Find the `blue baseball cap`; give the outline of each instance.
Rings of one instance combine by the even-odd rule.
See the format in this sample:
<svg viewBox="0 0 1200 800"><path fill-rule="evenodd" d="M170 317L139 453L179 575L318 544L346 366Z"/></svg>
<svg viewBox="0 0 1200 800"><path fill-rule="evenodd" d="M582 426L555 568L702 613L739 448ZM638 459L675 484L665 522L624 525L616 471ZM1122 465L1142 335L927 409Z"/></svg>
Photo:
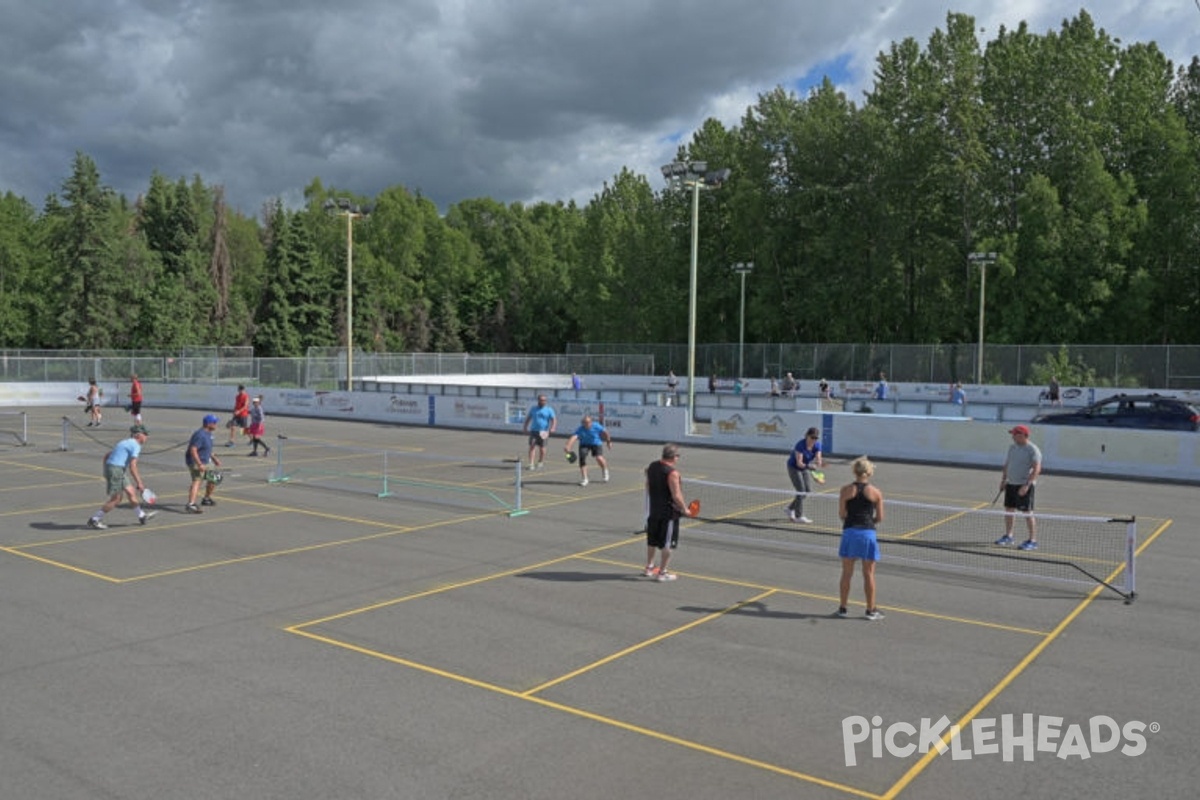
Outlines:
<svg viewBox="0 0 1200 800"><path fill-rule="evenodd" d="M211 414L207 414L203 419L203 425L217 424L219 422L219 418L215 415Z"/></svg>

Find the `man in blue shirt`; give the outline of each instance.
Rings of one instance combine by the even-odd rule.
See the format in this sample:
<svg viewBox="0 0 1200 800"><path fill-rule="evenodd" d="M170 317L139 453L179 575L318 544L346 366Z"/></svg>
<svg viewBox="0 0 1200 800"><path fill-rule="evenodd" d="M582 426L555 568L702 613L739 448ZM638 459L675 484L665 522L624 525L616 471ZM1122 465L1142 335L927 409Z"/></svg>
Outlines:
<svg viewBox="0 0 1200 800"><path fill-rule="evenodd" d="M103 521L103 517L121 502L122 497L128 497L137 514L140 524L144 524L158 512L153 511L145 512L140 503L140 494L145 488L137 463L141 450L147 439L148 433L147 429L140 425L135 425L130 428L130 437L117 443L106 456L104 462L104 472L109 499L102 506L87 522L88 526L95 529L104 529L108 527Z"/></svg>
<svg viewBox="0 0 1200 800"><path fill-rule="evenodd" d="M961 382L955 384L952 390L950 398L950 402L955 405L961 406L965 406L966 402L966 395Z"/></svg>
<svg viewBox="0 0 1200 800"><path fill-rule="evenodd" d="M589 482L587 464L587 458L589 454L593 456L603 471L603 481L608 483L610 476L607 462L604 456L605 447L611 449L611 438L608 432L601 423L594 421L590 415L585 415L582 419L581 424L571 436L564 447L564 452L570 452L577 441L579 445L578 457L581 474L580 486L587 486Z"/></svg>
<svg viewBox="0 0 1200 800"><path fill-rule="evenodd" d="M213 467L220 467L221 463L214 453L213 434L219 422L218 416L210 414L203 418L201 427L194 432L189 441L185 455L185 462L191 477L188 499L185 511L196 514L202 513L196 502L201 482L206 482L205 497L200 501L200 505L215 506L215 501L211 498L217 482L211 479L216 474Z"/></svg>
<svg viewBox="0 0 1200 800"><path fill-rule="evenodd" d="M547 403L546 395L540 394L536 403L527 414L524 421L523 430L529 437L529 457L528 470L544 469L545 453L545 446L549 436L555 432L557 423L555 411ZM535 453L538 458L535 462Z"/></svg>

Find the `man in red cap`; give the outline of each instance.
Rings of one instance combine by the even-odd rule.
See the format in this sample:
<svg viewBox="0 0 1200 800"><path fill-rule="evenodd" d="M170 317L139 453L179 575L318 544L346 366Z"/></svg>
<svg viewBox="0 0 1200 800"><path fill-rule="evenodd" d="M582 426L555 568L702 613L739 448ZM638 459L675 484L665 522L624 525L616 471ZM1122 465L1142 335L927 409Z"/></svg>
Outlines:
<svg viewBox="0 0 1200 800"><path fill-rule="evenodd" d="M1028 539L1017 547L1027 551L1038 549L1036 520L1033 515L1035 486L1042 467L1042 454L1039 448L1029 441L1030 429L1024 425L1018 425L1009 430L1014 442L1009 447L1001 478L1001 484L1005 497L1005 534L994 543L1000 546L1013 545L1014 512L1019 511L1025 515L1028 533Z"/></svg>

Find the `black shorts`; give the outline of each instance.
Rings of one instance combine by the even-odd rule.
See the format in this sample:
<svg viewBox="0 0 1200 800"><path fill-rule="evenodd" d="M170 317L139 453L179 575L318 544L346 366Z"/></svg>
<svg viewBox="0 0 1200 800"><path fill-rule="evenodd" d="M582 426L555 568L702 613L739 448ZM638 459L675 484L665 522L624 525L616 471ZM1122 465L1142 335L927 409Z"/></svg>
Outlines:
<svg viewBox="0 0 1200 800"><path fill-rule="evenodd" d="M658 549L674 549L678 546L679 532L679 518L648 518L646 525L647 542L648 546Z"/></svg>
<svg viewBox="0 0 1200 800"><path fill-rule="evenodd" d="M1022 488L1023 484L1017 484L1007 483L1005 489L1004 507L1007 509L1014 509L1024 512L1030 512L1034 510L1034 502L1035 486L1030 486L1027 493L1022 497L1018 492Z"/></svg>
<svg viewBox="0 0 1200 800"><path fill-rule="evenodd" d="M541 437L542 432L532 431L529 434L529 447L545 447L549 437L545 439Z"/></svg>
<svg viewBox="0 0 1200 800"><path fill-rule="evenodd" d="M227 426L229 428L244 428L248 427L249 421L249 416L233 416Z"/></svg>
<svg viewBox="0 0 1200 800"><path fill-rule="evenodd" d="M586 464L588 455L598 458L603 455L603 445L586 445L580 444L578 453L579 457L579 462L581 466Z"/></svg>

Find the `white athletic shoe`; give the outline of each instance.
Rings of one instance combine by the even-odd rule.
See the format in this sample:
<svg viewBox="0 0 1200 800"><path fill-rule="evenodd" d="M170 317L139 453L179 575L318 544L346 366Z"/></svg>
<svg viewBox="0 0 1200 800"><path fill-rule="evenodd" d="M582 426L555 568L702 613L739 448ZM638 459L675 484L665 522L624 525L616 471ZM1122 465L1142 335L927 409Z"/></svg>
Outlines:
<svg viewBox="0 0 1200 800"><path fill-rule="evenodd" d="M589 480L585 477L579 483L580 486L586 486L589 484Z"/></svg>
<svg viewBox="0 0 1200 800"><path fill-rule="evenodd" d="M812 524L813 520L805 516L800 516L795 520L802 524Z"/></svg>
<svg viewBox="0 0 1200 800"><path fill-rule="evenodd" d="M787 513L789 520L793 522L797 522L799 518L798 517L794 509L788 507Z"/></svg>
<svg viewBox="0 0 1200 800"><path fill-rule="evenodd" d="M604 469L603 474L603 481L607 483L610 479L610 474L608 469Z"/></svg>

